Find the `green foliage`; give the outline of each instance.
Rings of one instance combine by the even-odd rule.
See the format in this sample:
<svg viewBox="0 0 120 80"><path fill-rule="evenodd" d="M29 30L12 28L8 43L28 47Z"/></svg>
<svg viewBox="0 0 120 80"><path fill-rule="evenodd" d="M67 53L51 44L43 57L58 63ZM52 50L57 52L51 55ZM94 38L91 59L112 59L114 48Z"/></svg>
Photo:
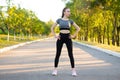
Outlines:
<svg viewBox="0 0 120 80"><path fill-rule="evenodd" d="M68 0L70 1L66 3L66 6L70 8L71 10L71 18L81 27L81 31L79 32L78 37L79 40L83 40L88 41L101 43L110 45L112 42L112 45L115 45L120 46L120 0ZM74 30L71 31L74 32Z"/></svg>
<svg viewBox="0 0 120 80"><path fill-rule="evenodd" d="M46 24L46 23L38 19L38 18L35 14L35 13L29 10L22 8L18 8L15 6L11 6L13 7L8 7L7 11L3 11L1 10L5 7L0 7L0 34L8 34L8 42L9 40L9 34L12 35L14 35L15 38L17 34L18 36L19 34L20 39L22 39L23 41L24 37L24 36L28 36L28 38L32 38L30 37L34 36L49 35L50 31L50 24Z"/></svg>

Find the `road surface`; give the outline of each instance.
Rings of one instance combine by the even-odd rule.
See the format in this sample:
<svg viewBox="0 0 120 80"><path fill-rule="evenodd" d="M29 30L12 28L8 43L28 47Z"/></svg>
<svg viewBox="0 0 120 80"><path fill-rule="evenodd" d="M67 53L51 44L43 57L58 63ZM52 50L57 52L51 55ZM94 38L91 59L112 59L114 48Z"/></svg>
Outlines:
<svg viewBox="0 0 120 80"><path fill-rule="evenodd" d="M53 64L55 53L55 45L56 39L46 39L46 40L35 42L31 44L25 45L16 49L12 50L2 54L0 54L0 80L120 80L120 58L115 57L105 53L95 50L93 50L90 48L79 45L75 43L72 44L74 45L73 49L76 67L76 68L78 75L77 77L72 77L71 74L71 69L67 51L66 46L64 45L60 59L58 71L58 76L53 76L51 75L53 68Z"/></svg>

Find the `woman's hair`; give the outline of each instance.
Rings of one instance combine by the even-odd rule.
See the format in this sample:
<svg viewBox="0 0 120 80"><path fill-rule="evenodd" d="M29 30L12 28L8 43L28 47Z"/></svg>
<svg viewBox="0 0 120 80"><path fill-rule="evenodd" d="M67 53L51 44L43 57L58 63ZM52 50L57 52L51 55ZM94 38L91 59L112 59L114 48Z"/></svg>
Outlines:
<svg viewBox="0 0 120 80"><path fill-rule="evenodd" d="M62 17L61 15L62 19L64 16L64 12L67 11L65 10L70 8L66 7L65 7L62 12Z"/></svg>

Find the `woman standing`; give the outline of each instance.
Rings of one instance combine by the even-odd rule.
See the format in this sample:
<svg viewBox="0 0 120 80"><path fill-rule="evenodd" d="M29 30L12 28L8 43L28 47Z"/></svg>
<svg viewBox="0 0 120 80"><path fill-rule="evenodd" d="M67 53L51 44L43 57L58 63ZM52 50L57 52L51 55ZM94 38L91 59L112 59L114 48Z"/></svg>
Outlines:
<svg viewBox="0 0 120 80"><path fill-rule="evenodd" d="M77 34L80 30L79 26L73 21L70 19L69 20L70 14L70 9L66 7L65 7L62 12L62 18L57 19L56 23L53 24L51 28L51 31L55 37L56 39L57 37L56 48L56 55L54 63L55 70L54 68L52 75L56 76L57 74L57 70L60 54L61 56L61 52L62 48L64 42L65 43L67 47L68 53L70 60L72 71L72 76L77 76L77 74L75 68L74 60L73 53L72 40L71 39L76 37ZM60 32L59 36L56 35L54 31L54 29L57 25L58 23L59 25ZM76 33L75 31L74 35L70 35L70 26L73 25L76 29Z"/></svg>

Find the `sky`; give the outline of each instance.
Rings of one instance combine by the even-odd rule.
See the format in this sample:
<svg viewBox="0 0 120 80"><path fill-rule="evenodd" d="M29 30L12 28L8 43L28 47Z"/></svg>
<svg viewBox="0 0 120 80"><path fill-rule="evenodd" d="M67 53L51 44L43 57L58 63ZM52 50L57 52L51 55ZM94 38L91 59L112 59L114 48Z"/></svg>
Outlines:
<svg viewBox="0 0 120 80"><path fill-rule="evenodd" d="M54 21L56 21L58 17L59 18L60 18L62 13L62 10L65 6L65 2L63 2L60 0L12 0L12 3L17 6L18 6L19 3L21 7L27 9L32 10L37 15L39 19L46 22L50 20L50 19ZM5 3L6 0L0 0L0 5L5 6L6 5L6 1Z"/></svg>

